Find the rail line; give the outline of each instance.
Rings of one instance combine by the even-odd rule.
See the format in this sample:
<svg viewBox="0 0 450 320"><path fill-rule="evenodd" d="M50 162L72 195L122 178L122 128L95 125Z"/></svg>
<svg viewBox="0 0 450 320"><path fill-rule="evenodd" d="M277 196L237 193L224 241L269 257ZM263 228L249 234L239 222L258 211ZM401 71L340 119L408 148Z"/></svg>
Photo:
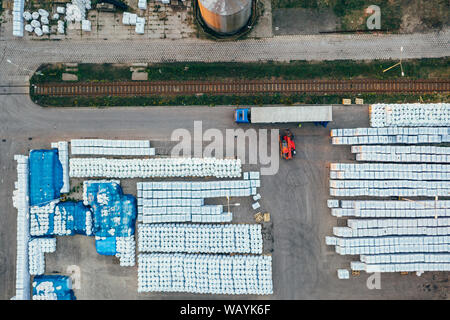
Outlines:
<svg viewBox="0 0 450 320"><path fill-rule="evenodd" d="M160 96L209 94L210 95L219 95L230 94L247 95L269 93L292 94L298 93L319 94L366 93L439 93L450 92L450 79L409 80L405 79L391 80L357 79L353 80L244 80L222 81L162 81L96 82L50 83L41 83L32 85L35 94L49 96L135 96L156 95Z"/></svg>

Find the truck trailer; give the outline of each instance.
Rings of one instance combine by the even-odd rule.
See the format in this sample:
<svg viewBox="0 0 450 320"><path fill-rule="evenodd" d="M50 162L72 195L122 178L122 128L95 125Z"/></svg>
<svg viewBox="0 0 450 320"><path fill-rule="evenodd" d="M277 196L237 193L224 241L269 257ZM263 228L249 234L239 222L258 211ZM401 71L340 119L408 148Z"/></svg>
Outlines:
<svg viewBox="0 0 450 320"><path fill-rule="evenodd" d="M310 106L291 106L269 107L262 107L240 108L235 110L235 119L236 123L282 123L323 122L327 122L332 121L332 106L330 105L324 106L312 105Z"/></svg>

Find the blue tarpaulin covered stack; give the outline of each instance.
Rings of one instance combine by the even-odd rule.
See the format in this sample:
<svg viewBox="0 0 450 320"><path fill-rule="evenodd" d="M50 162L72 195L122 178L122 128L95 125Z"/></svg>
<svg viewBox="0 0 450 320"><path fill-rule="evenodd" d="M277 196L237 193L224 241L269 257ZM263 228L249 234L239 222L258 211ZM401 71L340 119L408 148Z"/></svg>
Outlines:
<svg viewBox="0 0 450 320"><path fill-rule="evenodd" d="M78 234L90 236L94 235L93 224L93 214L90 208L84 205L82 201L77 202L57 202L59 203L50 202L47 206L32 207L30 211L30 234L33 236L50 236L57 235L61 236Z"/></svg>
<svg viewBox="0 0 450 320"><path fill-rule="evenodd" d="M96 246L98 253L108 255L113 255L115 250L115 237L126 237L134 235L135 230L136 212L136 198L130 195L124 195L120 186L117 182L111 181L87 181L84 186L85 200L91 207L94 215L94 226L96 239Z"/></svg>
<svg viewBox="0 0 450 320"><path fill-rule="evenodd" d="M60 197L60 191L63 186L63 168L58 156L58 149L52 149L50 150L31 150L29 158L29 174L30 172L29 187L30 205L41 205Z"/></svg>
<svg viewBox="0 0 450 320"><path fill-rule="evenodd" d="M72 285L70 277L66 276L56 275L41 275L34 277L32 287L33 285L33 300L77 300L72 289Z"/></svg>
<svg viewBox="0 0 450 320"><path fill-rule="evenodd" d="M97 237L95 243L97 252L102 255L107 255L112 256L116 254L116 237Z"/></svg>
<svg viewBox="0 0 450 320"><path fill-rule="evenodd" d="M93 224L93 219L92 212L89 207L84 206L82 201L77 202L60 202L56 207L62 212L66 211L68 218L66 224L66 228L73 231L73 234L89 235L87 236L93 235L94 230L92 230Z"/></svg>

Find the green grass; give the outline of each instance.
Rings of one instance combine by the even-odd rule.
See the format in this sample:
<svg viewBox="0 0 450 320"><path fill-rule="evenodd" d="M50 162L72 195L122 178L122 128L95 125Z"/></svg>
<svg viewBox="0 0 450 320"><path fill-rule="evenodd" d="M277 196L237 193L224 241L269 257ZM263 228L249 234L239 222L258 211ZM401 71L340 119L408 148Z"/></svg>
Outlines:
<svg viewBox="0 0 450 320"><path fill-rule="evenodd" d="M128 66L117 66L109 64L78 64L78 72L69 72L65 71L66 68L60 64L54 65L46 64L48 65L43 65L37 70L43 75L38 75L35 73L30 80L30 83L62 82L62 73L72 73L78 75L78 81L127 81L131 80L131 72Z"/></svg>
<svg viewBox="0 0 450 320"><path fill-rule="evenodd" d="M288 80L299 79L341 79L360 78L391 79L401 77L399 70L393 69L385 73L381 72L399 61L387 61L359 62L342 60L340 61L310 62L304 61L297 61L289 63L279 63L275 62L263 63L183 63L157 64L149 67L149 80L205 80L228 79L261 79L280 78ZM403 66L406 76L413 79L435 77L442 77L447 78L450 74L450 58L441 59L425 59L404 61Z"/></svg>
<svg viewBox="0 0 450 320"><path fill-rule="evenodd" d="M300 79L348 79L357 78L392 79L401 77L399 66L385 73L381 72L399 61L389 60L365 62L358 62L346 60L338 61L313 62L301 61L296 61L288 63L271 62L263 63L200 63L196 62L155 64L151 65L147 69L150 81L165 80L199 80L268 79L277 78L289 80ZM415 79L440 78L450 78L450 58L438 58L434 59L419 59L402 61L406 78ZM101 65L87 64L79 64L77 74L80 81L122 81L131 79L131 73L128 66L114 66L106 64ZM38 70L44 74L40 76L35 74L31 79L31 83L54 82L62 82L61 78L64 68L61 66L47 65L42 67Z"/></svg>
<svg viewBox="0 0 450 320"><path fill-rule="evenodd" d="M69 107L101 107L124 106L169 106L174 105L178 106L203 105L211 106L226 105L240 106L245 105L284 104L288 105L296 103L313 104L341 104L343 98L362 98L365 103L377 103L382 102L386 103L439 102L446 102L450 101L450 95L428 94L423 95L401 94L372 94L350 95L315 95L305 94L285 95L275 94L273 95L237 96L233 95L223 96L181 96L167 97L153 96L131 97L67 97L32 96L33 101L38 104L44 106Z"/></svg>
<svg viewBox="0 0 450 320"><path fill-rule="evenodd" d="M366 22L368 15L365 14L365 9L370 5L378 5L381 9L381 27L383 30L394 31L398 30L400 27L402 19L402 14L401 1L381 0L272 0L272 8L309 8L316 9L325 8L332 9L336 16L340 18L341 26L340 31L363 30L367 30Z"/></svg>

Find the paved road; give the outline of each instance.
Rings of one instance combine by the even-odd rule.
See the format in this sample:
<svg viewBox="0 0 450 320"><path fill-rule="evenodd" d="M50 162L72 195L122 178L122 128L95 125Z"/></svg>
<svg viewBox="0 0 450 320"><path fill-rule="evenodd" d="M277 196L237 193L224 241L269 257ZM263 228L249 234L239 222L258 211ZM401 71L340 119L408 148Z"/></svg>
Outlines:
<svg viewBox="0 0 450 320"><path fill-rule="evenodd" d="M3 32L0 41L0 84L8 83L13 80L20 82L20 76L28 75L29 71L24 69L33 69L42 63L59 62L125 63L130 62L191 61L279 61L300 60L373 59L437 57L449 56L450 28L440 32L422 34L400 35L329 35L281 36L263 39L252 39L233 42L217 42L195 39L182 40L126 41L115 42L107 41L28 41L21 39L11 39L5 36L7 32ZM403 53L399 52L401 46L405 47ZM18 66L7 63L8 59Z"/></svg>

